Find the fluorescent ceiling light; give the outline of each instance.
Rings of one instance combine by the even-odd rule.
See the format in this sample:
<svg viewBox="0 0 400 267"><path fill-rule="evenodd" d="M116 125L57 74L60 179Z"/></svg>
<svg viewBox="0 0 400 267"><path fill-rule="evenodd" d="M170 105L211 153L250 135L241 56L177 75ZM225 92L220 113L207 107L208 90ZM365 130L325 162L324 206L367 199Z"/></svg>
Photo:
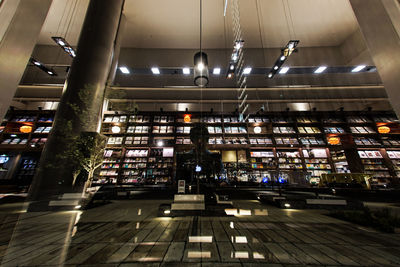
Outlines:
<svg viewBox="0 0 400 267"><path fill-rule="evenodd" d="M251 73L252 69L251 67L246 67L245 69L244 67L243 74L246 75L247 75Z"/></svg>
<svg viewBox="0 0 400 267"><path fill-rule="evenodd" d="M356 67L350 72L358 72L362 70L367 66L364 65L360 65Z"/></svg>
<svg viewBox="0 0 400 267"><path fill-rule="evenodd" d="M285 67L281 68L282 69L278 72L281 74L286 74L290 68L288 67Z"/></svg>
<svg viewBox="0 0 400 267"><path fill-rule="evenodd" d="M188 75L190 74L190 68L186 67L184 68L183 69L183 74Z"/></svg>
<svg viewBox="0 0 400 267"><path fill-rule="evenodd" d="M221 71L221 69L219 68L214 68L213 70L213 74L216 75L220 75Z"/></svg>
<svg viewBox="0 0 400 267"><path fill-rule="evenodd" d="M122 67L119 67L120 71L124 74L130 74L130 72L128 68L124 66L120 66Z"/></svg>
<svg viewBox="0 0 400 267"><path fill-rule="evenodd" d="M313 72L315 73L320 73L324 72L327 68L326 66L322 66L320 67Z"/></svg>
<svg viewBox="0 0 400 267"><path fill-rule="evenodd" d="M156 75L160 74L160 72L159 68L155 67L152 67L151 69L152 73Z"/></svg>

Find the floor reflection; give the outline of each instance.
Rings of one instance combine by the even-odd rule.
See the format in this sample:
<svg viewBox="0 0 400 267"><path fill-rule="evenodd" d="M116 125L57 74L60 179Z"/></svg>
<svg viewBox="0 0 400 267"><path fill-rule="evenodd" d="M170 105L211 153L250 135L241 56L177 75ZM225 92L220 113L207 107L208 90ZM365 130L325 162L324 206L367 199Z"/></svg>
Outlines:
<svg viewBox="0 0 400 267"><path fill-rule="evenodd" d="M4 213L1 234L0 255L2 259L2 266L69 266L84 265L99 266L103 264L114 266L122 266L130 264L153 264L157 266L167 263L172 266L214 263L225 263L231 266L253 264L258 267L265 264L330 265L356 265L367 266L400 265L399 234L392 235L362 230L353 225L336 220L326 216L320 211L297 211L290 212L250 201L236 201L226 216L214 217L189 216L183 217L158 217L158 207L167 201L156 200L124 200L84 211L45 213L12 214L7 209L7 217ZM6 233L12 236L12 245L7 248ZM14 218L14 226L10 223Z"/></svg>

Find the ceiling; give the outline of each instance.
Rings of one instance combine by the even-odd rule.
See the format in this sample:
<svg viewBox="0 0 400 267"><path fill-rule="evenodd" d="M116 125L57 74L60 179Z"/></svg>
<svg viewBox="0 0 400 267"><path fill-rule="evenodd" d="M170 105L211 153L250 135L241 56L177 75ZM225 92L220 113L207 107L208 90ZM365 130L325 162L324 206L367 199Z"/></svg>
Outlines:
<svg viewBox="0 0 400 267"><path fill-rule="evenodd" d="M358 25L348 0L239 0L241 25L247 48L274 47L282 47L291 39L299 39L301 47L332 46L338 46L357 29ZM199 0L126 0L124 10L127 20L122 46L133 48L156 48L193 49L199 47ZM74 47L77 43L89 0L54 0L39 38L38 44L54 45L51 36L63 36ZM225 0L203 0L203 47L207 49L227 48L232 46L232 0L228 0L228 8L226 17L223 16L224 4Z"/></svg>

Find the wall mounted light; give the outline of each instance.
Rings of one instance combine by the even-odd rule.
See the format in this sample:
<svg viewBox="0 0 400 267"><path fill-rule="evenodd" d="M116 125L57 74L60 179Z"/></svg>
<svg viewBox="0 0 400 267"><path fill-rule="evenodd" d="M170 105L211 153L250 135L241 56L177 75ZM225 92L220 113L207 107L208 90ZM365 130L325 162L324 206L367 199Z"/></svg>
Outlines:
<svg viewBox="0 0 400 267"><path fill-rule="evenodd" d="M121 129L119 126L113 126L111 129L112 133L116 133L114 134L120 133Z"/></svg>

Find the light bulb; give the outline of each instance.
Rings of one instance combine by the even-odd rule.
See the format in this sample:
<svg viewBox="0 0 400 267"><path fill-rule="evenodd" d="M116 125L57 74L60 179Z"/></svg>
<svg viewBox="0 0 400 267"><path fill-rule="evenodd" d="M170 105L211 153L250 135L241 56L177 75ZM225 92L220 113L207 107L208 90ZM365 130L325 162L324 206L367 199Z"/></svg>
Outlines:
<svg viewBox="0 0 400 267"><path fill-rule="evenodd" d="M121 129L119 126L113 126L111 129L112 133L120 133Z"/></svg>
<svg viewBox="0 0 400 267"><path fill-rule="evenodd" d="M262 130L261 127L257 126L255 127L254 128L254 132L257 134L261 133Z"/></svg>
<svg viewBox="0 0 400 267"><path fill-rule="evenodd" d="M197 66L198 70L201 71L206 67L204 65L203 62L199 62Z"/></svg>

